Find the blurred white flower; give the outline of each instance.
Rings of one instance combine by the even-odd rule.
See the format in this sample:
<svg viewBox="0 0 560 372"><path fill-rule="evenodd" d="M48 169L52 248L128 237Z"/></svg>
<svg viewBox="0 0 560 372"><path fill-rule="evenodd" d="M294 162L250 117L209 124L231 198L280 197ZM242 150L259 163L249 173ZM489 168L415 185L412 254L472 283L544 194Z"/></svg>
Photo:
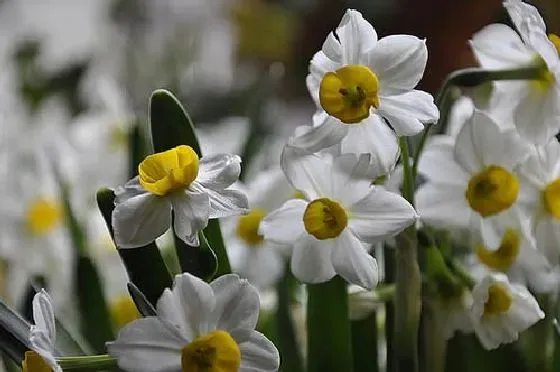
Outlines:
<svg viewBox="0 0 560 372"><path fill-rule="evenodd" d="M524 331L540 320L544 318L545 314L540 308L537 302L526 287L516 284L510 283L504 274L491 274L482 279L474 288L472 292L473 302L469 312L474 326L474 330L483 347L490 350L497 348L501 344L513 342L518 339L519 332Z"/></svg>
<svg viewBox="0 0 560 372"><path fill-rule="evenodd" d="M556 291L560 282L560 270L558 266L553 267L543 253L535 247L531 239L527 238L517 226L516 222L504 217L493 221L493 230L499 235L499 246L488 246L482 238L475 239L474 251L479 262L491 270L506 273L510 281L527 286L537 293L548 293Z"/></svg>
<svg viewBox="0 0 560 372"><path fill-rule="evenodd" d="M197 137L203 154L214 153L220 153L241 154L246 141L249 135L250 127L250 122L248 118L244 117L227 117L219 121L214 125L206 125L202 124L196 126Z"/></svg>
<svg viewBox="0 0 560 372"><path fill-rule="evenodd" d="M328 153L316 154L302 154L286 146L282 159L282 167L288 179L295 189L301 192L305 198L289 200L279 209L269 214L261 223L259 232L267 239L275 242L293 245L291 264L292 271L297 278L306 283L321 283L329 280L337 274L350 283L370 289L377 285L378 273L376 261L368 252L369 244L395 235L414 222L417 216L412 206L403 198L380 187L371 185L371 179L363 176L364 169L368 169L370 157L367 153L359 157L353 154L347 154L335 157Z"/></svg>
<svg viewBox="0 0 560 372"><path fill-rule="evenodd" d="M520 203L524 204L531 213L532 224L537 246L555 266L560 263L560 144L554 137L546 146L536 146L528 159L519 169L521 188Z"/></svg>
<svg viewBox="0 0 560 372"><path fill-rule="evenodd" d="M492 231L491 221L510 213L514 215L513 221L517 221L522 230L528 236L528 217L526 212L522 210L516 202L519 194L519 182L515 170L518 165L526 159L529 154L528 148L514 131L501 132L497 124L488 115L476 110L470 120L464 124L456 139L449 136L439 136L433 137L420 158L419 172L428 179L418 190L416 196L416 206L423 221L436 226L458 228L473 228L475 232L481 233L487 245L494 247L499 246L500 235Z"/></svg>
<svg viewBox="0 0 560 372"><path fill-rule="evenodd" d="M23 366L23 371L47 371L62 372L62 368L57 363L54 356L56 335L54 311L51 299L46 291L43 288L40 292L36 293L32 301L34 325L31 328L30 342L32 350L25 352L25 359L22 364Z"/></svg>
<svg viewBox="0 0 560 372"><path fill-rule="evenodd" d="M147 156L138 168L139 175L115 190L116 198L112 221L116 243L119 248L134 248L148 244L163 234L173 223L176 234L189 245L199 245L198 232L208 225L208 218L220 218L242 213L247 210L247 199L243 193L230 187L239 177L241 160L237 155L219 154L199 158L191 147L182 145L166 151Z"/></svg>
<svg viewBox="0 0 560 372"><path fill-rule="evenodd" d="M275 243L265 239L259 232L260 223L267 214L273 210L280 207L286 200L291 199L295 196L295 190L287 181L280 167L261 171L258 176L247 185L246 190L248 197L250 210L247 214L230 218L223 221L224 234L231 264L235 272L246 278L253 284L260 288L266 288L276 283L283 273L285 257L289 254L290 246Z"/></svg>
<svg viewBox="0 0 560 372"><path fill-rule="evenodd" d="M157 316L152 316L134 321L120 331L117 340L107 344L109 353L117 359L120 368L129 371L146 372L213 369L218 370L237 370L241 372L258 371L277 371L279 367L279 357L277 349L265 336L255 330L259 313L259 299L257 290L246 281L233 274L225 275L208 284L187 273L176 276L172 291L167 288L157 302Z"/></svg>
<svg viewBox="0 0 560 372"><path fill-rule="evenodd" d="M369 290L356 285L348 285L348 292L349 319L353 321L365 319L375 310L383 306L383 301L380 299L375 290Z"/></svg>
<svg viewBox="0 0 560 372"><path fill-rule="evenodd" d="M503 69L533 66L542 67L542 75L540 80L495 83L498 90L506 97L503 102L503 109L511 112L512 105L514 107L512 118L521 136L534 143L545 144L556 134L560 131L560 59L559 55L560 47L560 38L555 34L546 35L546 25L535 7L519 0L507 0L503 2L516 28L516 31L503 24L491 24L474 35L471 41L471 45L478 60L482 67L489 69Z"/></svg>

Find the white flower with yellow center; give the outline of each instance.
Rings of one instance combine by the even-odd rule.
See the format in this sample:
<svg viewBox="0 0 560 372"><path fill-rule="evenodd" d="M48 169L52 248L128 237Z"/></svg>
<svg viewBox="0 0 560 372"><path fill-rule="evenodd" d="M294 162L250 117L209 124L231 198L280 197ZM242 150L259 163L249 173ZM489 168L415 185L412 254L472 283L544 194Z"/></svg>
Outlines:
<svg viewBox="0 0 560 372"><path fill-rule="evenodd" d="M560 212L560 145L554 137L546 146L537 146L524 164L519 169L521 185L523 192L520 198L520 202L528 207L531 212L534 232L536 239L537 246L554 265L558 265L560 261Z"/></svg>
<svg viewBox="0 0 560 372"><path fill-rule="evenodd" d="M475 239L474 250L477 260L488 269L506 274L511 281L528 286L537 293L546 293L557 290L560 279L560 273L558 268L554 269L543 253L534 246L532 239L528 239L520 229L515 221L509 221L506 217L494 220L492 230L499 236L495 240L499 241L498 246L490 246L481 238Z"/></svg>
<svg viewBox="0 0 560 372"><path fill-rule="evenodd" d="M157 303L157 316L152 316L134 321L121 330L116 341L107 344L109 353L117 359L119 367L127 371L143 372L196 371L230 372L277 371L279 367L279 357L277 349L265 336L255 330L259 313L259 297L256 289L246 281L233 274L225 275L208 284L188 273L176 275L173 288L165 290Z"/></svg>
<svg viewBox="0 0 560 372"><path fill-rule="evenodd" d="M33 310L33 319L35 324L31 328L30 342L32 350L25 353L25 358L22 364L23 372L49 372L47 371L61 372L62 370L55 359L55 341L56 337L55 320L51 298L44 289L35 294L32 302Z"/></svg>
<svg viewBox="0 0 560 372"><path fill-rule="evenodd" d="M72 246L66 229L64 211L58 188L48 163L47 154L39 148L32 153L24 149L13 149L7 160L8 169L17 170L13 177L5 178L3 191L5 197L0 206L0 217L2 221L0 228L0 258L10 265L7 271L9 285L4 295L10 303L17 303L29 284L31 276L40 275L46 278L57 309L64 309L66 301L69 301L70 287L72 272Z"/></svg>
<svg viewBox="0 0 560 372"><path fill-rule="evenodd" d="M528 227L527 218L516 203L519 193L519 181L514 169L529 155L528 150L515 131L501 131L497 124L487 115L479 111L475 111L471 119L464 124L455 140L448 136L435 136L426 148L420 159L419 172L427 178L427 182L420 187L416 195L416 205L421 218L427 223L448 228L472 228L481 232L487 244L497 248L499 236L492 231L490 222L496 218L502 218L506 213L514 215L513 221L518 221L524 232Z"/></svg>
<svg viewBox="0 0 560 372"><path fill-rule="evenodd" d="M285 201L294 197L295 191L287 181L280 167L263 170L246 186L250 209L249 213L224 220L222 225L229 257L234 271L247 279L259 288L266 288L276 283L284 271L285 257L289 255L289 246L283 246L265 239L259 232L260 223L269 212L281 206Z"/></svg>
<svg viewBox="0 0 560 372"><path fill-rule="evenodd" d="M241 160L238 155L218 154L199 158L191 147L182 145L166 151L147 156L138 167L139 175L123 186L116 189L115 209L112 215L112 225L114 230L116 244L121 248L132 248L146 245L165 233L172 223L176 234L189 245L199 245L198 232L207 226L208 218L219 218L244 213L247 209L247 198L242 192L229 188L238 179Z"/></svg>
<svg viewBox="0 0 560 372"><path fill-rule="evenodd" d="M365 153L359 157L353 154L346 154L335 157L328 153L314 154L301 154L286 146L282 158L282 167L288 179L294 188L302 193L304 197L287 201L281 208L272 212L261 222L260 233L268 240L293 246L291 265L292 271L297 278L306 283L321 283L329 280L337 274L350 283L370 289L376 285L378 280L378 273L376 261L368 252L368 243L373 243L395 235L416 221L417 214L411 204L399 195L386 191L383 187L371 185L371 179L363 176L363 171L369 166L370 156Z"/></svg>
<svg viewBox="0 0 560 372"><path fill-rule="evenodd" d="M497 348L500 344L509 343L516 341L520 332L524 331L540 320L544 318L545 314L540 308L537 302L526 287L509 282L505 274L492 274L483 278L474 288L472 292L473 302L469 312L471 318L474 325L474 330L483 347L489 350Z"/></svg>
<svg viewBox="0 0 560 372"><path fill-rule="evenodd" d="M343 153L371 153L373 158L394 163L398 149L397 140L392 129L385 123L386 119L398 135L413 135L419 133L424 127L424 123L435 122L439 116L438 110L434 104L432 96L425 92L414 89L422 77L427 59L427 49L424 40L408 35L391 35L378 40L377 34L373 27L356 10L348 10L343 17L337 29L327 37L321 51L317 52L311 61L307 84L310 92L318 107L323 109L316 115L314 127L308 132L291 140L290 144L297 147L310 149L311 152L340 143ZM382 150L391 154L388 158L383 153L379 154Z"/></svg>
<svg viewBox="0 0 560 372"><path fill-rule="evenodd" d="M519 0L505 0L504 4L518 32L503 24L490 24L472 37L471 45L478 60L484 69L504 69L534 66L543 68L541 79L523 82L500 82L495 85L502 94L508 95L503 108L511 111L512 105L514 109L512 118L521 136L534 143L545 144L560 130L560 38L553 34L547 35L545 23L536 8Z"/></svg>

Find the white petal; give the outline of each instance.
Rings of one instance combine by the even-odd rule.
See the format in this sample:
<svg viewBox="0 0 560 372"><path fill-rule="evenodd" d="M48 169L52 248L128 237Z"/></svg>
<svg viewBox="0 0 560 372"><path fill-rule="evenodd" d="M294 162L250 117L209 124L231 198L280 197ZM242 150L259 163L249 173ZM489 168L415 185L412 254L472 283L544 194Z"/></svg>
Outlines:
<svg viewBox="0 0 560 372"><path fill-rule="evenodd" d="M425 41L410 35L391 35L381 39L368 54L368 65L378 76L380 84L380 91L382 95L391 94L397 94L412 90L418 83L422 77L426 65L428 54Z"/></svg>
<svg viewBox="0 0 560 372"><path fill-rule="evenodd" d="M171 226L171 204L167 198L157 196L148 192L139 193L127 199L128 193L120 193L118 189L115 191L119 200L112 214L112 226L114 230L115 240L116 245L120 248L133 248L147 245L163 234Z"/></svg>
<svg viewBox="0 0 560 372"><path fill-rule="evenodd" d="M428 183L421 186L416 193L416 207L421 219L436 226L456 228L468 228L470 225L470 220L471 210L465 197L466 186L462 187L454 185Z"/></svg>
<svg viewBox="0 0 560 372"><path fill-rule="evenodd" d="M241 363L239 372L274 372L278 370L280 363L280 359L278 351L272 342L267 339L263 334L253 331L249 340L240 344L239 346L241 353Z"/></svg>
<svg viewBox="0 0 560 372"><path fill-rule="evenodd" d="M457 138L455 148L455 160L467 171L472 174L480 172L485 166L495 164L510 170L515 166L520 164L530 154L527 146L519 137L515 131L511 130L501 131L499 127L491 117L480 111L476 110L471 120L465 123Z"/></svg>
<svg viewBox="0 0 560 372"><path fill-rule="evenodd" d="M410 203L399 195L385 190L381 187L374 186L369 193L365 197L349 207L349 227L362 241L369 242L373 242L393 236L397 234L405 228L415 222L417 218L416 212Z"/></svg>
<svg viewBox="0 0 560 372"><path fill-rule="evenodd" d="M544 254L553 265L558 265L560 262L560 257L558 248L560 245L560 221L551 216L546 216L539 221L536 227L536 233L537 245L540 251L544 253Z"/></svg>
<svg viewBox="0 0 560 372"><path fill-rule="evenodd" d="M555 47L547 37L546 26L543 19L540 15L537 9L533 6L518 0L508 0L504 2L504 6L507 10L513 22L520 34L524 42L540 54L550 67L554 66L559 61L558 53Z"/></svg>
<svg viewBox="0 0 560 372"><path fill-rule="evenodd" d="M343 64L364 64L367 60L367 53L377 41L377 35L372 25L368 23L358 11L350 9L344 15L336 31L338 37L342 48Z"/></svg>
<svg viewBox="0 0 560 372"><path fill-rule="evenodd" d="M123 328L120 332L116 341L107 343L108 352L111 356L115 357L120 368L127 371L150 372L156 372L181 371L181 349L190 341L182 337L178 331L171 325L163 322L154 317L148 317L142 319L136 320Z"/></svg>
<svg viewBox="0 0 560 372"><path fill-rule="evenodd" d="M369 175L370 162L371 156L368 154L362 154L358 156L354 154L344 154L334 158L331 173L332 197L347 206L366 196L369 192L372 178Z"/></svg>
<svg viewBox="0 0 560 372"><path fill-rule="evenodd" d="M185 190L184 192L174 195L171 200L173 210L174 222L173 222L175 234L188 245L195 246L199 246L198 232L207 226L209 215L209 196L205 192Z"/></svg>
<svg viewBox="0 0 560 372"><path fill-rule="evenodd" d="M259 228L259 233L268 240L279 243L288 244L293 244L305 231L303 221L303 215L307 205L306 201L299 199L293 199L285 202L282 207L268 214L261 222Z"/></svg>
<svg viewBox="0 0 560 372"><path fill-rule="evenodd" d="M54 350L54 346L56 337L55 320L51 297L47 293L43 288L41 291L35 294L32 302L33 312L33 318L35 326L32 328L37 328L42 331L44 331L48 341L49 341L50 351Z"/></svg>
<svg viewBox="0 0 560 372"><path fill-rule="evenodd" d="M244 275L251 283L258 287L263 289L268 288L276 283L281 276L284 270L284 260L280 252L274 247L272 247L272 243L264 241L260 246L254 248L248 247L249 251L240 269L240 274Z"/></svg>
<svg viewBox="0 0 560 372"><path fill-rule="evenodd" d="M336 272L349 283L358 285L367 289L372 289L377 285L378 279L378 269L376 260L367 252L363 243L346 228L338 237L334 239L334 243L332 249L332 262Z"/></svg>
<svg viewBox="0 0 560 372"><path fill-rule="evenodd" d="M257 323L260 307L259 296L255 287L250 284L247 280L241 279L235 274L228 274L220 277L213 281L211 284L216 300L216 304L212 315L214 324L216 329L220 329L227 330L238 343L245 342L255 328Z"/></svg>
<svg viewBox="0 0 560 372"><path fill-rule="evenodd" d="M200 159L199 166L199 172L197 176L196 181L206 187L212 189L222 189L226 188L238 180L241 169L241 159L238 155L224 154L216 154L208 156L204 156Z"/></svg>
<svg viewBox="0 0 560 372"><path fill-rule="evenodd" d="M183 306L179 298L172 292L170 288L166 288L158 300L156 308L157 317L170 324L171 324L178 329L182 337L188 340L191 340L197 337L196 332L188 322L188 319L185 319L184 315Z"/></svg>
<svg viewBox="0 0 560 372"><path fill-rule="evenodd" d="M288 146L294 147L300 149L313 153L340 143L348 131L348 126L343 124L334 117L328 116L322 124L314 127L309 126L305 132L296 136L291 137L288 141Z"/></svg>
<svg viewBox="0 0 560 372"><path fill-rule="evenodd" d="M547 144L560 130L560 91L559 87L555 85L544 92L539 91L533 87L527 87L520 98L520 102L515 111L515 124L519 134L529 142L541 145Z"/></svg>
<svg viewBox="0 0 560 372"><path fill-rule="evenodd" d="M397 160L400 153L397 136L393 131L383 120L378 114L373 114L358 124L348 125L348 133L341 143L341 153L349 153L358 155L363 154L371 154L370 178L374 179L390 172L394 169Z"/></svg>
<svg viewBox="0 0 560 372"><path fill-rule="evenodd" d="M175 276L172 293L174 297L174 302L182 308L183 321L182 324L186 325L187 334L194 334L198 336L207 334L211 330L210 317L215 306L216 302L212 289L209 285L199 278L187 273L183 273ZM161 306L158 300L158 308L164 305L164 302Z"/></svg>
<svg viewBox="0 0 560 372"><path fill-rule="evenodd" d="M329 154L307 153L285 145L281 159L281 166L285 173L288 180L296 190L300 191L311 200L324 196L332 195L330 180L330 172L332 164L332 158Z"/></svg>
<svg viewBox="0 0 560 372"><path fill-rule="evenodd" d="M336 275L331 259L331 250L333 246L333 239L318 240L309 235L307 235L297 241L294 247L291 262L291 268L294 276L304 283L320 283L328 281Z"/></svg>
<svg viewBox="0 0 560 372"><path fill-rule="evenodd" d="M442 136L435 136L430 138L419 160L418 168L418 172L426 176L429 182L432 182L466 186L470 178L469 174L464 171L459 164L454 161L453 153L454 149L454 141L452 137L440 135Z"/></svg>
<svg viewBox="0 0 560 372"><path fill-rule="evenodd" d="M533 53L521 40L518 34L508 26L501 24L492 24L485 27L480 31L474 34L470 42L475 55L482 67L489 69L501 69L524 65L528 64L533 57Z"/></svg>
<svg viewBox="0 0 560 372"><path fill-rule="evenodd" d="M210 205L209 218L222 218L242 214L248 211L248 204L247 195L243 192L232 188L220 190L214 190L206 188L205 191L209 198Z"/></svg>
<svg viewBox="0 0 560 372"><path fill-rule="evenodd" d="M423 123L435 123L439 117L439 112L434 103L433 97L428 93L418 90L413 90L408 92L397 95L385 96L380 96L380 100L379 113L386 118L395 130L397 134L409 136L414 135L422 131L424 127Z"/></svg>
<svg viewBox="0 0 560 372"><path fill-rule="evenodd" d="M322 51L317 52L313 57L310 63L309 69L309 73L306 79L306 85L316 105L320 107L319 93L321 80L327 72L333 72L342 66L340 62L341 56L337 56L335 51L330 50L330 46L326 44L329 43L334 39L334 48L340 49L340 43L333 37L335 36L331 33L325 42L323 49L326 50L328 54L332 56L334 54L335 59L327 57L326 53ZM325 49L325 45L329 47L328 51Z"/></svg>

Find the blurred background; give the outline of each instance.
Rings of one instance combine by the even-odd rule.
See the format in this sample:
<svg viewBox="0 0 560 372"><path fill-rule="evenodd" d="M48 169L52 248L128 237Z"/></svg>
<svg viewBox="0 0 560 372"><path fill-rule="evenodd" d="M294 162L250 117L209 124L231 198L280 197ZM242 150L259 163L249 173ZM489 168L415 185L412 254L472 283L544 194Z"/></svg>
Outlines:
<svg viewBox="0 0 560 372"><path fill-rule="evenodd" d="M375 26L379 36L403 33L426 38L429 55L427 67L419 88L435 93L449 71L476 65L467 43L472 34L491 22L509 22L499 0L148 0L0 0L0 297L29 316L29 285L47 282L59 315L71 326L76 317L74 292L76 235L61 212L67 201L83 230L78 240L87 241L88 251L99 267L115 329L137 314L126 300L125 274L94 201L97 188L121 185L136 173L136 163L149 151L147 114L150 94L155 88L168 88L180 98L198 129L203 152L233 152L241 155L244 163L242 180L248 181L262 170L277 164L281 147L297 125L309 125L315 109L304 84L310 58L319 50L328 33L335 29L347 8L356 8ZM560 0L540 0L531 2L538 7L551 31L560 34ZM61 202L61 184L66 192Z"/></svg>

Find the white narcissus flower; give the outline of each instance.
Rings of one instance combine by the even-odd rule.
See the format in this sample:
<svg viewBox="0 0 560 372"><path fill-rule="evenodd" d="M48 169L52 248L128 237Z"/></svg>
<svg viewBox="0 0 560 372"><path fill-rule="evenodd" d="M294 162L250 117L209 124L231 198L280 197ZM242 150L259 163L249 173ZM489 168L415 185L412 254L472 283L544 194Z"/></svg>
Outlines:
<svg viewBox="0 0 560 372"><path fill-rule="evenodd" d="M537 293L548 293L556 291L560 282L560 269L553 267L543 253L535 247L533 241L525 236L524 232L520 230L516 221L509 221L505 216L492 222L492 229L499 237L499 246L488 246L482 238L475 239L474 251L478 261L489 269L498 272L506 273L510 281L527 286Z"/></svg>
<svg viewBox="0 0 560 372"><path fill-rule="evenodd" d="M337 274L350 283L370 289L376 285L378 280L378 271L376 261L368 252L369 244L395 235L416 221L417 215L412 205L399 195L387 191L382 187L371 185L371 179L363 176L363 171L369 166L370 156L366 153L359 157L353 154L346 154L334 157L330 153L312 154L303 154L286 146L282 158L282 167L288 179L295 189L303 194L305 198L289 200L280 208L270 213L261 223L259 232L268 240L294 246L290 265L294 274L299 280L308 283L321 283L329 280Z"/></svg>
<svg viewBox="0 0 560 372"><path fill-rule="evenodd" d="M489 350L497 348L501 344L510 343L518 339L519 332L526 330L545 316L535 299L525 286L510 283L504 274L492 274L485 277L474 287L472 292L473 302L469 312L471 318L474 325L474 330L483 347Z"/></svg>
<svg viewBox="0 0 560 372"><path fill-rule="evenodd" d="M518 0L505 0L504 4L518 32L503 24L490 24L472 37L471 45L478 60L484 69L500 69L519 68L533 66L542 68L542 75L540 80L517 82L499 82L495 85L500 92L508 97L503 103L504 109L511 111L512 104L514 108L512 118L521 136L534 143L545 144L560 130L560 38L553 34L547 35L546 27L542 18L535 7Z"/></svg>
<svg viewBox="0 0 560 372"><path fill-rule="evenodd" d="M329 34L323 45L322 50L316 53L310 64L310 73L307 78L308 88L318 107L322 108L315 117L315 125L309 132L292 139L289 144L313 152L340 143L343 153L371 153L374 161L378 158L379 149L391 149L390 153L398 153L397 139L392 130L385 122L386 119L398 135L413 135L419 133L424 127L425 123L435 122L440 115L434 103L432 96L425 92L414 89L422 77L427 59L427 50L425 41L410 35L391 35L378 40L377 34L373 27L356 10L348 10L343 17L336 31ZM382 161L394 161L396 157L388 159L381 157Z"/></svg>
<svg viewBox="0 0 560 372"><path fill-rule="evenodd" d="M519 193L519 182L515 170L529 154L527 147L519 137L515 131L501 131L497 124L488 115L476 110L470 120L464 124L455 140L448 136L434 136L420 158L419 172L427 178L427 182L420 187L416 195L416 206L423 221L435 225L448 228L473 228L475 232L480 232L488 246L499 247L500 235L492 231L491 220L511 214L525 233L528 228L528 216L516 203Z"/></svg>
<svg viewBox="0 0 560 372"><path fill-rule="evenodd" d="M151 316L134 321L121 330L116 341L107 343L109 353L117 359L119 367L126 371L143 372L173 372L207 370L229 370L242 372L261 371L277 371L279 367L279 357L277 349L265 336L255 330L259 313L259 298L256 288L234 274L224 275L209 284L190 274L186 273L176 276L172 290L166 289L158 301L156 306L157 316Z"/></svg>
<svg viewBox="0 0 560 372"><path fill-rule="evenodd" d="M241 160L238 155L218 154L199 158L191 147L182 145L166 151L147 156L138 168L140 174L122 187L116 189L115 209L112 215L112 224L115 235L115 242L119 248L133 248L146 245L165 233L172 223L177 236L190 245L199 245L198 232L207 226L208 218L220 218L247 212L247 198L242 192L229 188L239 177Z"/></svg>
<svg viewBox="0 0 560 372"><path fill-rule="evenodd" d="M521 186L520 203L526 205L531 213L533 229L538 247L554 265L560 264L560 150L560 143L554 137L547 145L536 147L527 160L519 169Z"/></svg>
<svg viewBox="0 0 560 372"><path fill-rule="evenodd" d="M35 324L31 328L30 342L32 350L25 353L25 359L22 363L23 371L47 371L62 372L61 368L56 361L54 355L56 334L55 325L55 319L51 300L47 292L44 289L35 294L32 302L33 310L33 319Z"/></svg>

